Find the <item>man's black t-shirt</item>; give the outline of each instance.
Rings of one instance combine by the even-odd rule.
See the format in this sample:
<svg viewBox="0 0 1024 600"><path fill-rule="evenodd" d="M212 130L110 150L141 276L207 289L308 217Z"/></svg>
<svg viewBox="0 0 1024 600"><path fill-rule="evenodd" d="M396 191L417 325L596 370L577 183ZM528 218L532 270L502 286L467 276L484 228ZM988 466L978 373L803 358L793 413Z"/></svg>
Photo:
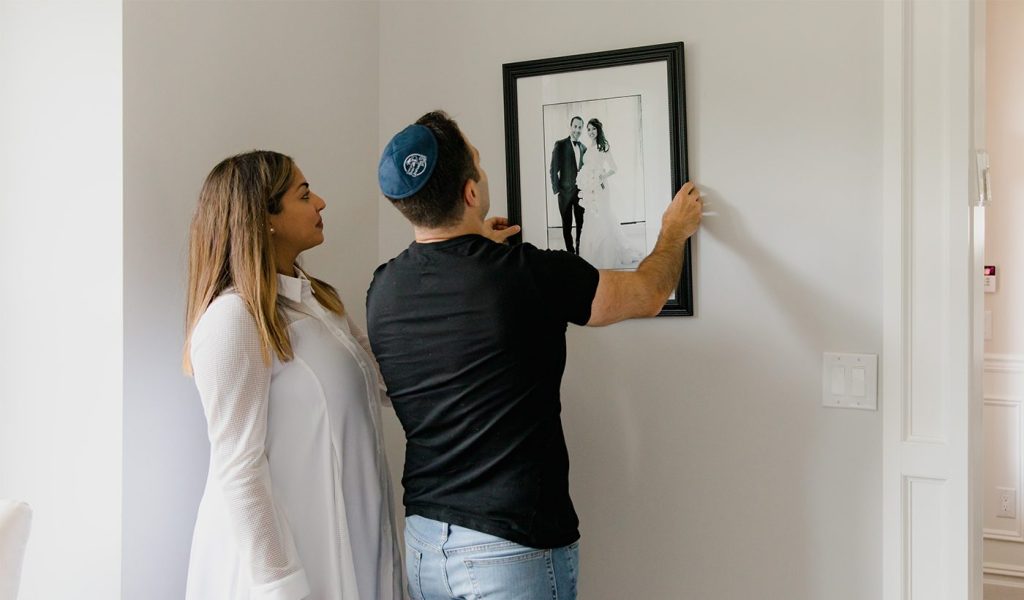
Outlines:
<svg viewBox="0 0 1024 600"><path fill-rule="evenodd" d="M537 548L555 548L578 540L578 519L568 492L568 457L561 423L559 390L566 359L566 323L586 324L598 282L598 270L568 252L540 250L529 244L508 247L474 234L428 244L413 243L405 252L376 270L367 298L367 318L370 341L407 440L404 480L406 513L455 524Z"/></svg>

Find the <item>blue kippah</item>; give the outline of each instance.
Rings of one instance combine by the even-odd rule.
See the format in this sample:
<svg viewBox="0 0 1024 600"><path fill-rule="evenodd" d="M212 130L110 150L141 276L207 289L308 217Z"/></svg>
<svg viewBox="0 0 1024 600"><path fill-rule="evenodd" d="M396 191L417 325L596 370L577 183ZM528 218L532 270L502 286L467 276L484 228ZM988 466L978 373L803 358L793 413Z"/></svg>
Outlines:
<svg viewBox="0 0 1024 600"><path fill-rule="evenodd" d="M437 153L437 140L427 127L413 124L407 127L391 138L384 150L378 166L378 177L380 188L385 196L392 199L402 199L413 195L421 189L429 179L436 165Z"/></svg>

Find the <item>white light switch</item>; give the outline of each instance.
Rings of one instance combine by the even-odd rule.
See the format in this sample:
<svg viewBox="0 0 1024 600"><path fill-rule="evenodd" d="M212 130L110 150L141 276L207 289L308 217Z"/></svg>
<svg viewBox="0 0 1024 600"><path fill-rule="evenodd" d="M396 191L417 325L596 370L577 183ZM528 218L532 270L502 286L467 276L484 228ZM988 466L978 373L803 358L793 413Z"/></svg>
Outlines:
<svg viewBox="0 0 1024 600"><path fill-rule="evenodd" d="M846 369L841 366L832 366L831 394L836 395L845 395L846 391Z"/></svg>
<svg viewBox="0 0 1024 600"><path fill-rule="evenodd" d="M877 355L856 354L824 353L823 358L822 378L823 406L830 407L869 410L877 410Z"/></svg>
<svg viewBox="0 0 1024 600"><path fill-rule="evenodd" d="M862 398L865 396L865 368L861 367L853 367L851 374L852 383L851 388L851 396Z"/></svg>

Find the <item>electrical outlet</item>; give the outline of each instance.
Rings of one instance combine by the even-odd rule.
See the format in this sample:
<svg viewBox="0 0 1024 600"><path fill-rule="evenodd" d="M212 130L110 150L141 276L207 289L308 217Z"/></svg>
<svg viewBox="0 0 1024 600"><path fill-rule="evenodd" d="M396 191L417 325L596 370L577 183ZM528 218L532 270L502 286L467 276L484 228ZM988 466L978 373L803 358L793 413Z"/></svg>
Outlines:
<svg viewBox="0 0 1024 600"><path fill-rule="evenodd" d="M1014 519L1017 515L1017 493L1016 489L999 487L997 490L997 517Z"/></svg>

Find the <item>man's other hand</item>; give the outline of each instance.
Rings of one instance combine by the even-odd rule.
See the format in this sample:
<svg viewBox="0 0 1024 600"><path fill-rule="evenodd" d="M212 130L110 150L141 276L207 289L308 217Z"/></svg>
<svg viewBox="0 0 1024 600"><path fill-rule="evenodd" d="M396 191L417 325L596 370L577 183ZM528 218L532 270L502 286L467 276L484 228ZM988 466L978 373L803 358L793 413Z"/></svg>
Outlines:
<svg viewBox="0 0 1024 600"><path fill-rule="evenodd" d="M484 221L484 230L483 235L489 239L497 243L506 243L508 238L520 232L521 228L519 225L511 225L506 217L492 217Z"/></svg>

